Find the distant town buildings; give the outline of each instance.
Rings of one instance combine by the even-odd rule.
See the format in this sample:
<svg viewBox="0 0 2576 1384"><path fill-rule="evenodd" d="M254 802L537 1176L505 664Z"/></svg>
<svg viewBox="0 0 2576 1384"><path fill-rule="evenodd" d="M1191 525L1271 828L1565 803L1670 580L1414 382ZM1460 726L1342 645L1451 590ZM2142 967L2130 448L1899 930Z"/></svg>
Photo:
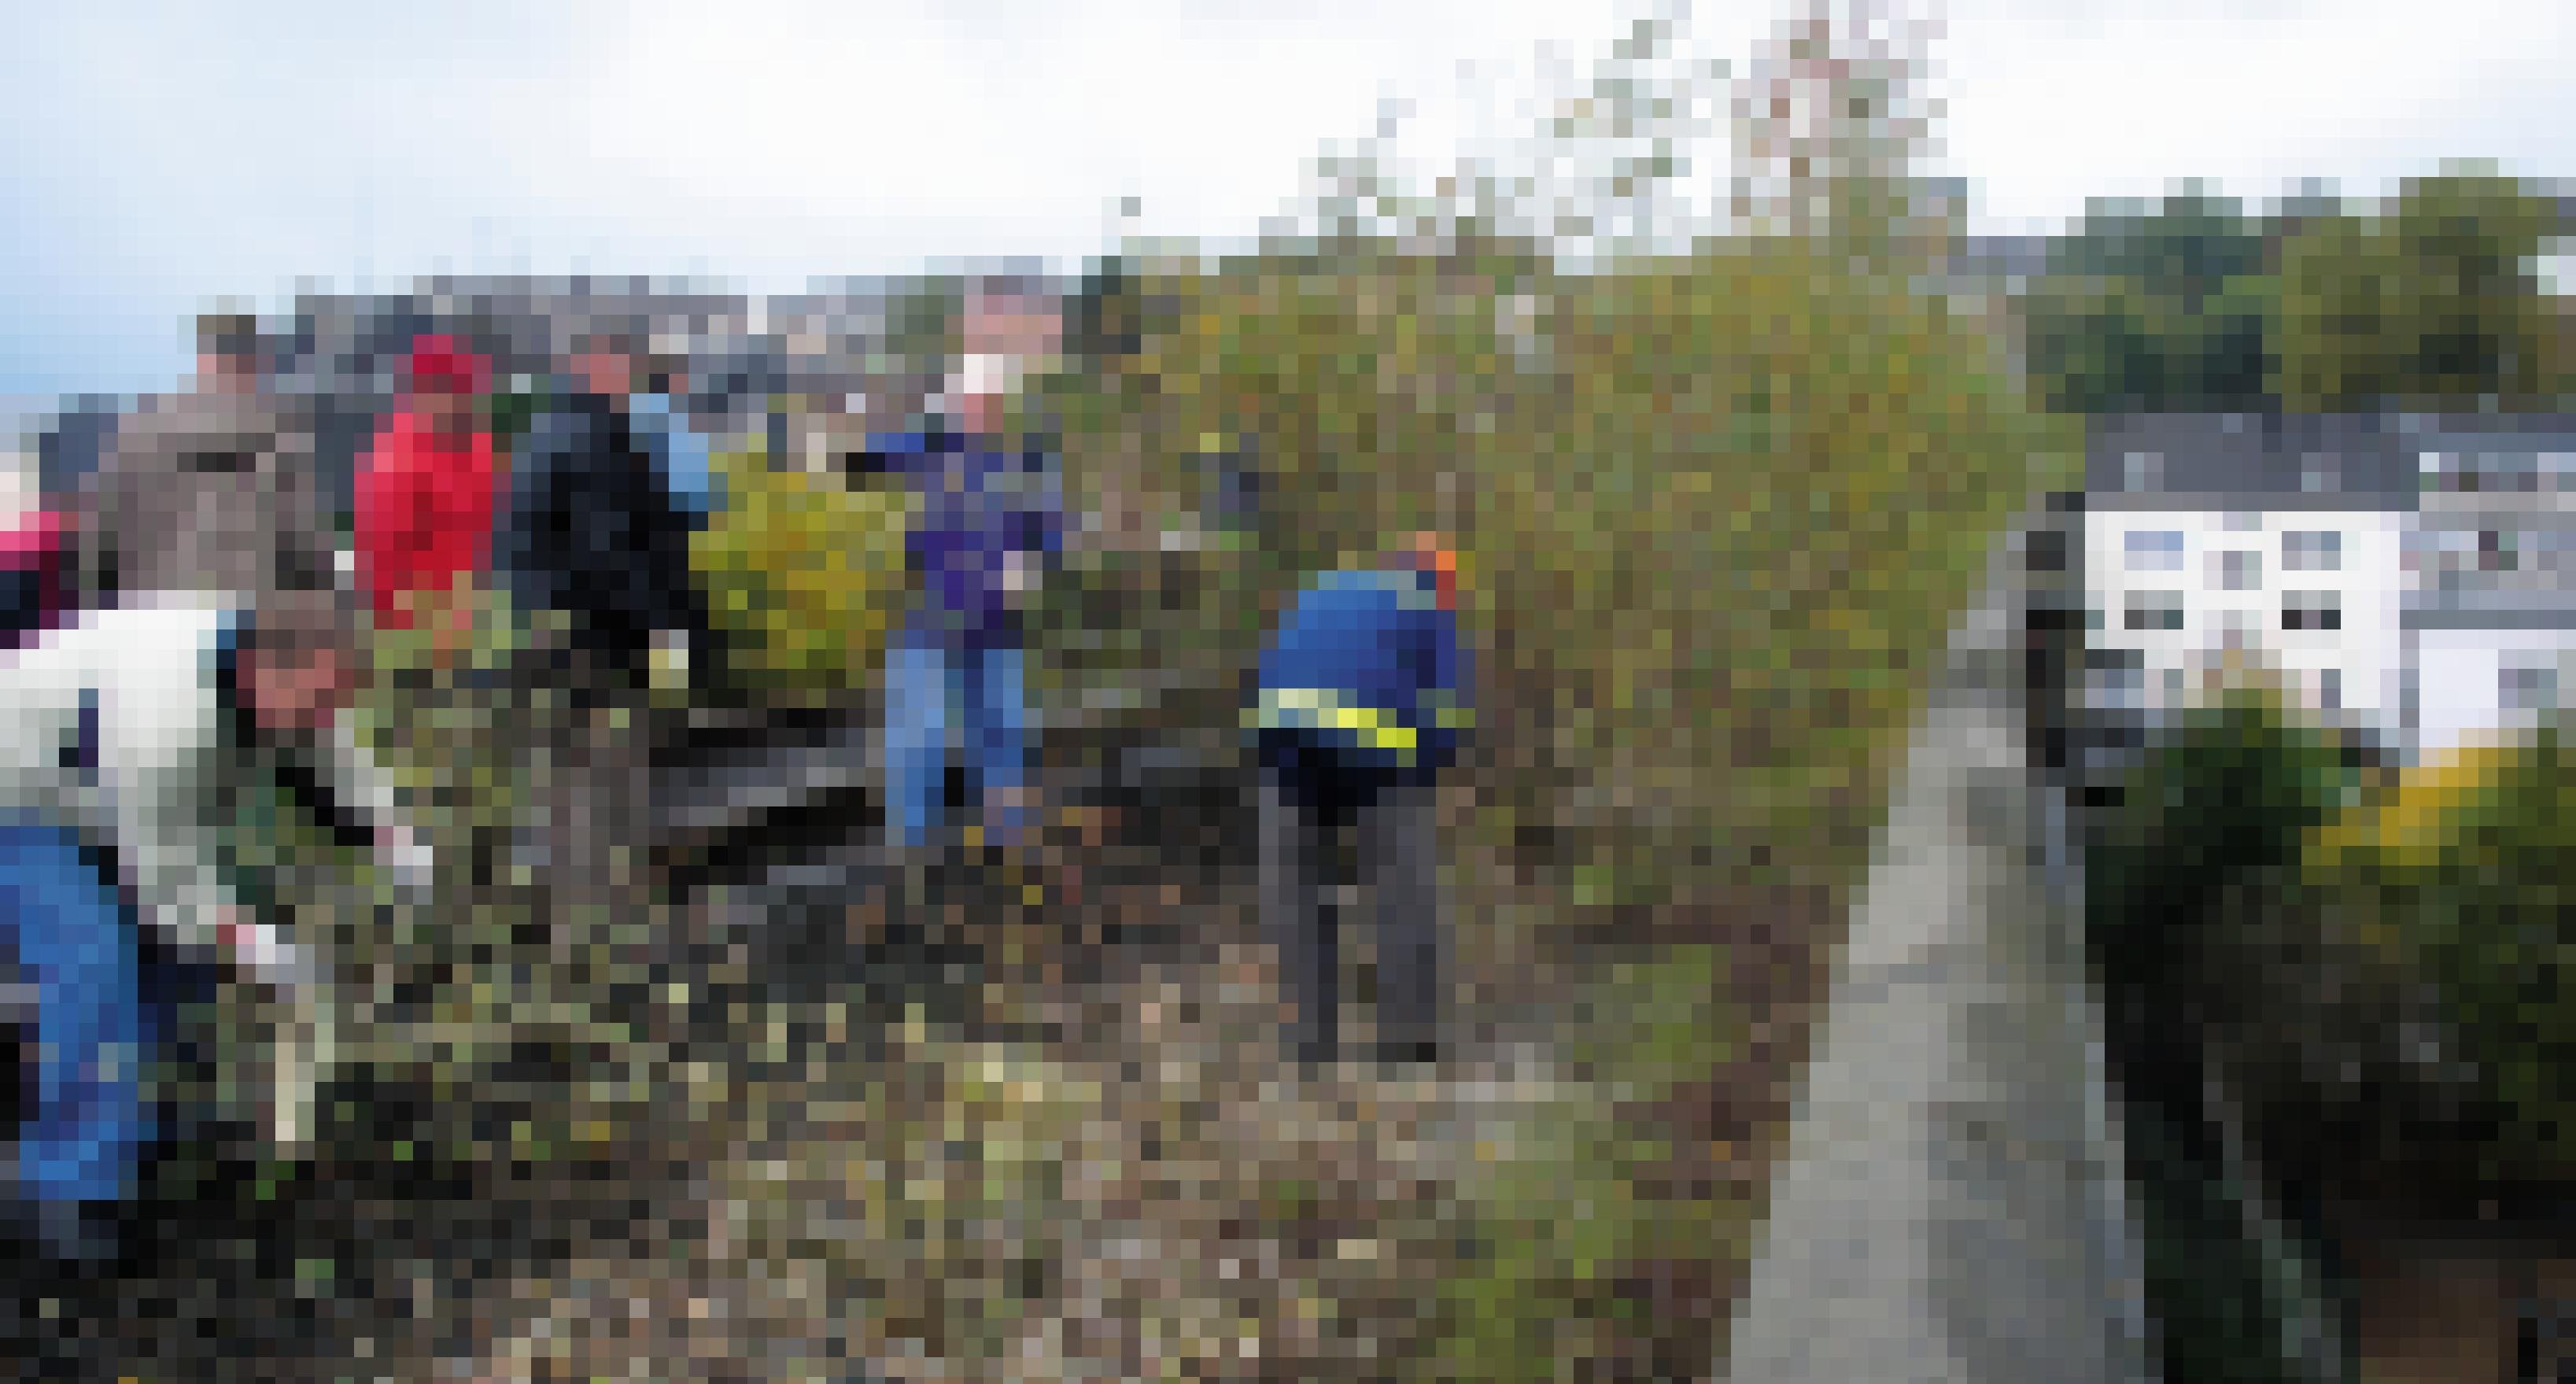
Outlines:
<svg viewBox="0 0 2576 1384"><path fill-rule="evenodd" d="M366 294L306 293L267 325L263 343L271 389L296 407L311 425L326 495L344 514L358 458L394 404L400 364L423 331L453 333L493 363L496 392L524 398L553 390L572 344L586 331L617 331L637 342L655 370L684 377L684 399L697 426L734 442L767 442L790 464L826 467L870 430L906 426L934 396L947 348L936 303L944 281L936 277L833 280L796 295L758 296L640 277L581 276L564 278L436 276L400 292ZM126 400L63 400L33 426L45 493L66 494L97 464Z"/></svg>

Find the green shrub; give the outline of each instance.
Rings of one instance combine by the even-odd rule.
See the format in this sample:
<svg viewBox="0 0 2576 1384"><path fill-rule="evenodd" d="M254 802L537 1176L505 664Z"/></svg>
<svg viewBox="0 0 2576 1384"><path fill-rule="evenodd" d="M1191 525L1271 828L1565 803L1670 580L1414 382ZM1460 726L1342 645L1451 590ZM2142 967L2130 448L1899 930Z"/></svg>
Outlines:
<svg viewBox="0 0 2576 1384"><path fill-rule="evenodd" d="M725 507L693 541L693 563L706 589L713 620L739 642L738 667L754 684L787 696L830 697L874 681L885 640L907 594L904 537L910 514L908 499L895 491L850 486L837 477L771 467L758 447L719 456L714 464L728 499Z"/></svg>
<svg viewBox="0 0 2576 1384"><path fill-rule="evenodd" d="M2498 1153L2526 1173L2563 1174L2576 1164L2576 1005L2570 1004L2570 966L2576 964L2576 928L2571 928L2567 862L2576 856L2576 763L2561 729L2550 727L2515 745L2479 749L2414 771L2384 801L2345 831L2321 839L2316 869L2351 915L2435 989L2447 1033L2508 1115Z"/></svg>
<svg viewBox="0 0 2576 1384"><path fill-rule="evenodd" d="M1140 552L1204 496L1206 438L1246 439L1262 495L1245 549L1209 555L1223 566L1209 613L1186 600L1168 621L1198 620L1202 637L1152 641L1143 656L1243 665L1286 594L1315 570L1374 553L1393 531L1430 524L1456 534L1484 707L1472 760L1476 851L1568 902L1653 905L1721 899L1755 871L1837 881L1859 868L1891 758L1909 728L1926 670L1968 598L2001 524L2074 456L2073 435L2029 413L2003 384L1982 331L1900 291L1863 282L1800 249L1731 250L1584 279L1383 253L1325 262L1278 257L1151 272L1139 291L1169 307L1167 328L1101 375L1058 384L1070 491L1114 509ZM1541 299L1548 363L1523 366L1497 328L1497 301L1518 292Z"/></svg>

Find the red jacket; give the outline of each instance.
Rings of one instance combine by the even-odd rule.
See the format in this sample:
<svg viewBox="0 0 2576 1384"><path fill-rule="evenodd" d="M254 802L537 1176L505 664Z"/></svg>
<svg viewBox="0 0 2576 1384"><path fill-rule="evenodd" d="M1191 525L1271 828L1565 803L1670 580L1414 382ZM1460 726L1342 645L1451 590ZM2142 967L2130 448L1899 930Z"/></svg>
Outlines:
<svg viewBox="0 0 2576 1384"><path fill-rule="evenodd" d="M22 517L14 524L0 530L0 648L17 648L55 625L69 608L66 574L67 525L63 515L39 509Z"/></svg>
<svg viewBox="0 0 2576 1384"><path fill-rule="evenodd" d="M360 578L367 585L380 627L409 628L413 620L395 604L401 593L447 589L461 571L480 574L488 569L495 512L495 465L490 435L479 431L461 445L436 438L406 409L379 434L357 479L354 498L353 537Z"/></svg>

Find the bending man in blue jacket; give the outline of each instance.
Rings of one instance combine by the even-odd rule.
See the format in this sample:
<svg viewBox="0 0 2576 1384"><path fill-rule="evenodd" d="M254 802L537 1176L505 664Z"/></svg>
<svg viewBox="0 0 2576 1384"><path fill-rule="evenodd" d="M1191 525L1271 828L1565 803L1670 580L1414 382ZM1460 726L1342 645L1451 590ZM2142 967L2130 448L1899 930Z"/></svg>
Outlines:
<svg viewBox="0 0 2576 1384"><path fill-rule="evenodd" d="M1286 989L1296 1011L1289 1042L1301 1064L1329 1063L1337 1051L1336 921L1324 908L1325 869L1335 835L1356 828L1366 882L1373 887L1379 973L1378 1058L1390 1062L1438 1062L1440 1055L1441 936L1435 794L1437 776L1453 762L1470 717L1464 690L1470 677L1455 618L1455 562L1434 535L1413 535L1380 570L1336 572L1303 590L1260 659L1251 720L1261 767L1262 902L1266 927L1281 950Z"/></svg>

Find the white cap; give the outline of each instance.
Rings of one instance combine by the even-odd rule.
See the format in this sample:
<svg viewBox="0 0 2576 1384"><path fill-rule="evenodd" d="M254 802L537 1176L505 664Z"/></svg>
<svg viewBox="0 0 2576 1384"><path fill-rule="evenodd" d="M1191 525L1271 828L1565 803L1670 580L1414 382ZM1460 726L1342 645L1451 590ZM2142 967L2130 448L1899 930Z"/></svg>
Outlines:
<svg viewBox="0 0 2576 1384"><path fill-rule="evenodd" d="M950 383L950 397L978 395L1008 395L1016 390L1026 369L1026 361L1020 357L998 353L971 353L964 356Z"/></svg>

